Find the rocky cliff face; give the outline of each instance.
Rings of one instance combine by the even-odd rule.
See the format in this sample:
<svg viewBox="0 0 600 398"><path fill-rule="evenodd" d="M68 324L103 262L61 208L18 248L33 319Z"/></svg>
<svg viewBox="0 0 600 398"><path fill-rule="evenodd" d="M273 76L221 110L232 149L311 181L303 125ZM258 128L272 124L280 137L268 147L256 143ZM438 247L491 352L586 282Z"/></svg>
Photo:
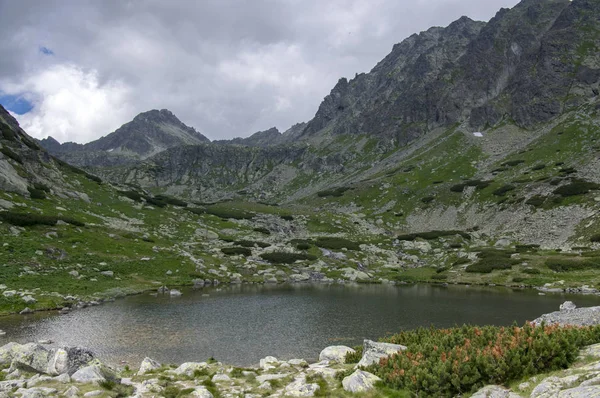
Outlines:
<svg viewBox="0 0 600 398"><path fill-rule="evenodd" d="M187 193L200 192L199 187L209 187L212 192L226 197L238 191L253 191L256 196L278 196L285 199L297 199L336 184L353 184L396 167L417 152L445 145L444 132L496 132L506 138L494 138L494 144L484 143L477 150L498 157L507 157L520 146L546 132L572 112L588 117L591 111L582 108L597 101L600 81L600 2L589 0L524 0L512 9L502 9L487 24L463 17L444 28L436 27L410 37L393 47L392 51L368 73L358 75L353 79L342 78L320 105L315 117L307 123L297 124L282 134L275 128L256 133L250 137L209 143L207 139L181 123L169 111L153 111L143 114L108 136L84 146L62 144L58 153L63 159L78 165L93 166L95 171L114 180L138 183L144 186ZM57 143L49 140L44 144L52 151L56 151ZM199 143L204 144L190 149L180 146ZM102 167L123 166L108 170Z"/></svg>

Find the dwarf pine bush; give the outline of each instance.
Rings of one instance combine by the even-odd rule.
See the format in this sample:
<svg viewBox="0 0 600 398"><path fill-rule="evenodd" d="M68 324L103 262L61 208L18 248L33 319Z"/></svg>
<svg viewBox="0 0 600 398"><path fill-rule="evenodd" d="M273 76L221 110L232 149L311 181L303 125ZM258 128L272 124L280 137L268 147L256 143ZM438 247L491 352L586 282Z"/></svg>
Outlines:
<svg viewBox="0 0 600 398"><path fill-rule="evenodd" d="M579 349L583 346L600 342L600 326L578 328L574 327L544 326L535 327L527 323L522 327L503 327L487 326L483 327L465 326L448 329L423 328L398 334L387 339L391 343L406 345L408 349L381 360L379 364L371 365L368 369L377 374L390 388L408 390L419 396L455 396L475 391L488 384L503 384L539 373L566 368L577 359Z"/></svg>

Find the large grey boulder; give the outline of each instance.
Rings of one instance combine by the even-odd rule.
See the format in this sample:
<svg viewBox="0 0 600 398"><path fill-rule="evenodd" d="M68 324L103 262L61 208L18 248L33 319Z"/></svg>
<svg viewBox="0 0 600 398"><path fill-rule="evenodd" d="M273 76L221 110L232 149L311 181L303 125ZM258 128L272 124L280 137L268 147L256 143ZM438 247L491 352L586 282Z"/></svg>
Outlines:
<svg viewBox="0 0 600 398"><path fill-rule="evenodd" d="M18 346L13 349L13 353L11 365L11 369L19 369L32 372L41 373L45 373L47 369L48 363L53 353L40 344L34 343L30 343Z"/></svg>
<svg viewBox="0 0 600 398"><path fill-rule="evenodd" d="M346 354L351 353L355 353L356 351L348 346L330 346L325 348L320 352L319 359L321 361L325 360L338 362L343 364L345 361Z"/></svg>
<svg viewBox="0 0 600 398"><path fill-rule="evenodd" d="M81 368L86 366L94 360L95 356L91 350L80 347L61 347L54 352L49 361L47 366L46 373L53 375L58 375L65 374L72 375Z"/></svg>
<svg viewBox="0 0 600 398"><path fill-rule="evenodd" d="M155 370L160 368L161 364L158 362L150 358L146 357L142 362L140 366L140 368L137 374L139 376Z"/></svg>
<svg viewBox="0 0 600 398"><path fill-rule="evenodd" d="M117 378L113 371L104 365L100 363L96 363L82 368L76 371L71 377L73 381L81 383L100 383L109 380L117 381Z"/></svg>
<svg viewBox="0 0 600 398"><path fill-rule="evenodd" d="M345 390L352 393L363 392L368 391L374 388L375 383L381 380L380 378L368 372L357 370L349 376L345 377L342 381L342 385Z"/></svg>
<svg viewBox="0 0 600 398"><path fill-rule="evenodd" d="M181 364L179 367L172 371L174 373L180 375L193 376L195 371L204 369L209 365L205 362L198 363L194 362L188 362Z"/></svg>
<svg viewBox="0 0 600 398"><path fill-rule="evenodd" d="M397 352L405 350L407 347L402 345L387 343L382 343L376 342L369 340L364 340L363 349L363 355L361 359L357 365L357 367L368 366L373 364L378 363L381 358L384 358L397 353Z"/></svg>
<svg viewBox="0 0 600 398"><path fill-rule="evenodd" d="M576 305L571 301L565 301L564 303L559 306L559 310L562 311L568 311L576 309Z"/></svg>

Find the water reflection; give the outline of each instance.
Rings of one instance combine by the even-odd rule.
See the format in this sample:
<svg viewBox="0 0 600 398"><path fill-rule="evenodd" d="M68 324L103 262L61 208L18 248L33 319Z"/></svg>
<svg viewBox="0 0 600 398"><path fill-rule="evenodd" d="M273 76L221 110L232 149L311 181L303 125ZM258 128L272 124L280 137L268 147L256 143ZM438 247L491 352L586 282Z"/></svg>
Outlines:
<svg viewBox="0 0 600 398"><path fill-rule="evenodd" d="M358 345L364 338L375 338L404 329L433 325L442 328L464 323L508 325L515 321L520 323L556 309L566 299L571 299L580 306L599 305L600 297L554 295L540 296L534 291L514 291L509 289L454 286L413 285L409 286L365 285L335 286L312 285L261 286L239 285L219 289L185 290L182 297L172 299L167 296L138 295L97 307L88 308L65 315L37 314L26 317L0 317L0 328L8 333L0 339L0 345L10 341L33 341L47 338L62 344L92 347L105 361L113 362L124 360L136 364L147 355L164 362L180 363L185 361L204 360L211 356L228 363L250 366L266 355L274 355L283 359L295 357L314 359L323 347L334 344Z"/></svg>

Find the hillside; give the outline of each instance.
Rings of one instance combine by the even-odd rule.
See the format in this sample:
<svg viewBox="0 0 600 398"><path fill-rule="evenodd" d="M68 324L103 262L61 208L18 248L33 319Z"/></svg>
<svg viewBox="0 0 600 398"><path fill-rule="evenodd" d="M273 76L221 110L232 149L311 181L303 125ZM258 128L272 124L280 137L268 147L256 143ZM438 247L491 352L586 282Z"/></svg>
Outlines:
<svg viewBox="0 0 600 398"><path fill-rule="evenodd" d="M297 125L282 134L272 129L245 139L211 143L167 111L149 111L108 136L84 146L44 141L50 152L43 151L3 108L0 112L2 132L0 154L0 233L7 238L0 255L0 280L16 293L0 297L0 312L19 312L26 306L38 309L169 286L213 283L348 282L390 283L429 282L533 286L543 289L597 290L600 262L599 85L600 81L599 36L600 3L585 0L561 1L524 0L512 10L501 10L488 24L462 18L445 28L433 28L405 40L369 73L341 81L324 100L312 121ZM26 303L19 297L33 294L36 304Z"/></svg>

